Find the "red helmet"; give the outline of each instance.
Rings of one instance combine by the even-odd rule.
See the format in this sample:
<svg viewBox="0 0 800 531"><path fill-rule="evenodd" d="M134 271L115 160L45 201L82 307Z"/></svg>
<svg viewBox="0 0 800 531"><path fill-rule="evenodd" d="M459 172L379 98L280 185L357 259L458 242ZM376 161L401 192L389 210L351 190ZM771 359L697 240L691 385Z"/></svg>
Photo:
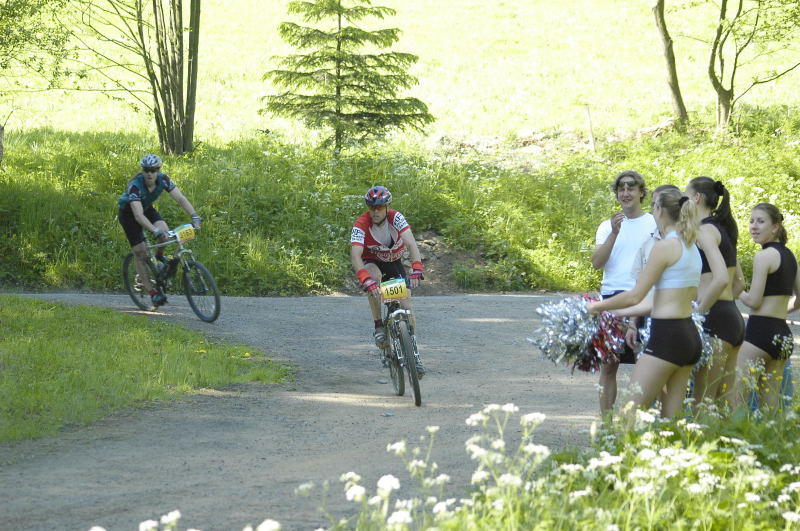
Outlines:
<svg viewBox="0 0 800 531"><path fill-rule="evenodd" d="M365 201L368 206L373 206L388 205L392 200L392 194L386 187L378 185L371 188L367 191L364 197Z"/></svg>

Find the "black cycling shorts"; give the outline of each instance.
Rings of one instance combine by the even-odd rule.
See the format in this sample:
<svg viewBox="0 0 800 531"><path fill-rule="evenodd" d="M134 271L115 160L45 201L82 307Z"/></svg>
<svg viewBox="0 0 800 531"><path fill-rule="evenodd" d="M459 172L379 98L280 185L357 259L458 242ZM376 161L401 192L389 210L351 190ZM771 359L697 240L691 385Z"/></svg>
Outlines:
<svg viewBox="0 0 800 531"><path fill-rule="evenodd" d="M133 247L145 241L145 237L143 228L135 218L129 204L126 207L119 209L118 219L124 230L131 247ZM154 224L158 221L163 221L163 219L157 210L152 205L148 209L144 210L144 215L150 222Z"/></svg>
<svg viewBox="0 0 800 531"><path fill-rule="evenodd" d="M785 319L755 315L751 315L748 319L745 336L745 340L768 354L775 360L786 360L791 356L794 344L792 333Z"/></svg>
<svg viewBox="0 0 800 531"><path fill-rule="evenodd" d="M693 365L699 361L702 353L702 342L696 326L691 317L675 319L661 319L651 318L650 337L647 345L642 354L647 354L681 367Z"/></svg>
<svg viewBox="0 0 800 531"><path fill-rule="evenodd" d="M372 259L367 259L363 261L366 264L370 263L377 265L382 274L382 282L385 281L396 278L403 278L407 280L406 271L400 259L394 261L388 262Z"/></svg>
<svg viewBox="0 0 800 531"><path fill-rule="evenodd" d="M735 347L739 346L743 343L745 331L743 318L734 301L730 300L718 300L710 309L704 320L703 327L705 332L710 336L714 336L730 344Z"/></svg>

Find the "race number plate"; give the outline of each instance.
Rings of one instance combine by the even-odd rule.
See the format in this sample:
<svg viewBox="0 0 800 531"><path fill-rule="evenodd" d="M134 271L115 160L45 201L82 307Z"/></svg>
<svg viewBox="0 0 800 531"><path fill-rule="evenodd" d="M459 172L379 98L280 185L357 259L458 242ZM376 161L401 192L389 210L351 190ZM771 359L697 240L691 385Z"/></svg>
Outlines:
<svg viewBox="0 0 800 531"><path fill-rule="evenodd" d="M195 237L195 231L191 224L185 224L178 227L174 231L178 238L181 243L187 242L193 240Z"/></svg>
<svg viewBox="0 0 800 531"><path fill-rule="evenodd" d="M381 292L383 300L401 300L408 297L408 292L405 280L401 278L392 279L380 284Z"/></svg>

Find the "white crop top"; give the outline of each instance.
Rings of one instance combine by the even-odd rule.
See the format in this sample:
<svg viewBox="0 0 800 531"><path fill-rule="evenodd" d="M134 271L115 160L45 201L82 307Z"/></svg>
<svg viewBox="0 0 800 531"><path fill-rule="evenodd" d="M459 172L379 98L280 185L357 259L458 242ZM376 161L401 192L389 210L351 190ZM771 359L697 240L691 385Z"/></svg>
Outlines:
<svg viewBox="0 0 800 531"><path fill-rule="evenodd" d="M697 287L700 282L702 263L699 250L695 244L688 248L679 237L674 229L663 238L678 238L682 245L682 254L678 261L664 270L659 280L655 284L655 289L667 289L693 287Z"/></svg>

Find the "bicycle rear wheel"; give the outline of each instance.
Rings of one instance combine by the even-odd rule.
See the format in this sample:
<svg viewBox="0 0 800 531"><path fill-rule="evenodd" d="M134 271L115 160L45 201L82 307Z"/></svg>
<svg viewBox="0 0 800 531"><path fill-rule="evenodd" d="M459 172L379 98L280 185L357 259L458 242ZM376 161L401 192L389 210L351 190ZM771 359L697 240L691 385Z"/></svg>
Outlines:
<svg viewBox="0 0 800 531"><path fill-rule="evenodd" d="M407 321L400 321L397 323L399 334L400 344L402 348L406 371L408 375L409 381L412 391L415 405L420 407L422 402L416 363L416 358L414 354L414 349Z"/></svg>
<svg viewBox="0 0 800 531"><path fill-rule="evenodd" d="M217 286L213 277L207 268L201 263L197 261L189 261L183 271L183 281L185 294L192 309L199 318L206 322L214 322L218 317L221 309L221 305L219 293Z"/></svg>
<svg viewBox="0 0 800 531"><path fill-rule="evenodd" d="M149 310L152 306L149 293L145 288L139 275L136 269L135 258L134 254L131 252L124 258L122 268L122 275L125 288L135 305L142 310ZM151 285L156 288L156 272L152 264L149 260L146 264L149 272Z"/></svg>

